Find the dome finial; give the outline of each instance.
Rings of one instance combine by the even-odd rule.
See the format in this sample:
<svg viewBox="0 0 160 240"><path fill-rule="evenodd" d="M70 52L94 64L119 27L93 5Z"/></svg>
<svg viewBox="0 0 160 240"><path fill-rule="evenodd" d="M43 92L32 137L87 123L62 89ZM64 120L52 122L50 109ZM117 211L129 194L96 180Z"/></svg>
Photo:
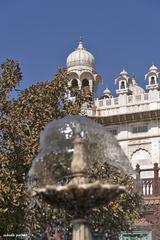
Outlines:
<svg viewBox="0 0 160 240"><path fill-rule="evenodd" d="M124 67L123 68L119 75L128 75L128 74Z"/></svg>
<svg viewBox="0 0 160 240"><path fill-rule="evenodd" d="M84 49L83 45L83 41L82 36L80 36L79 45L78 43L78 48L76 49Z"/></svg>
<svg viewBox="0 0 160 240"><path fill-rule="evenodd" d="M149 69L149 71L158 71L158 69L154 64L152 61L152 65Z"/></svg>

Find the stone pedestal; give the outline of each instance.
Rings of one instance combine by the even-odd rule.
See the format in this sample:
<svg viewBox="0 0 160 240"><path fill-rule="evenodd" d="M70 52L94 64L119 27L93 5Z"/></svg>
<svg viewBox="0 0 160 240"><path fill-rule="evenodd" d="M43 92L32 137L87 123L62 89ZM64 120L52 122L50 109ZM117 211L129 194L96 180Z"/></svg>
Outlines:
<svg viewBox="0 0 160 240"><path fill-rule="evenodd" d="M92 240L92 237L89 225L87 220L83 219L76 219L78 220L74 220L73 223L73 231L72 240Z"/></svg>

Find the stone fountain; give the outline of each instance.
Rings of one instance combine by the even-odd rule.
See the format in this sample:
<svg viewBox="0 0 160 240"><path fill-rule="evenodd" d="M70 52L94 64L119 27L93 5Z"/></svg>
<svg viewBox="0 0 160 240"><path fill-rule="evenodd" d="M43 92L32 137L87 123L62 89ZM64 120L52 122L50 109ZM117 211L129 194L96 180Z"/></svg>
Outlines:
<svg viewBox="0 0 160 240"><path fill-rule="evenodd" d="M31 186L32 196L41 195L46 202L54 208L66 209L73 217L73 229L72 240L91 240L92 236L87 219L88 212L93 208L108 204L109 202L114 200L119 195L125 191L125 187L97 181L91 182L89 178L89 174L90 170L95 163L108 164L114 166L122 171L132 172L131 166L127 158L118 144L115 138L102 126L87 118L78 116L70 116L50 123L46 126L40 137L40 148L38 156L34 160L29 173L30 179L32 179L32 188Z"/></svg>

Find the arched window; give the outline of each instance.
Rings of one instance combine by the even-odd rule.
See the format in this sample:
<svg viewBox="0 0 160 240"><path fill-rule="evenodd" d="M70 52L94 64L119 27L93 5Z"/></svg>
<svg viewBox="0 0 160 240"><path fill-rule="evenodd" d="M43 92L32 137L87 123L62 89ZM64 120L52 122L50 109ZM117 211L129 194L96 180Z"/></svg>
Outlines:
<svg viewBox="0 0 160 240"><path fill-rule="evenodd" d="M150 82L151 85L154 85L155 83L155 78L156 77L152 76Z"/></svg>
<svg viewBox="0 0 160 240"><path fill-rule="evenodd" d="M73 79L71 83L71 87L76 88L78 88L78 83L77 79Z"/></svg>
<svg viewBox="0 0 160 240"><path fill-rule="evenodd" d="M131 158L131 162L133 169L135 169L137 164L139 164L141 169L144 169L151 168L153 164L152 164L151 160L151 156L150 155L148 151L147 153L147 151L143 149L140 149L133 153L133 154ZM149 172L145 171L147 172L142 172L141 175L142 178L153 177L153 172Z"/></svg>
<svg viewBox="0 0 160 240"><path fill-rule="evenodd" d="M89 86L89 82L88 79L83 79L82 84L82 89L84 87L88 87Z"/></svg>
<svg viewBox="0 0 160 240"><path fill-rule="evenodd" d="M125 83L126 82L122 81L120 87L121 89L125 89Z"/></svg>

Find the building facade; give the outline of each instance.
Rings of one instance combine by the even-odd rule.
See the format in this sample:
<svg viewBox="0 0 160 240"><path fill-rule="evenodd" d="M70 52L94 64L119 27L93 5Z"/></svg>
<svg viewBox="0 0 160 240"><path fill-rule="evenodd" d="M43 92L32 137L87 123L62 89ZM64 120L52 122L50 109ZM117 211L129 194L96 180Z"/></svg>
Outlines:
<svg viewBox="0 0 160 240"><path fill-rule="evenodd" d="M146 90L139 86L135 78L135 77L129 75L125 69L121 71L115 80L116 90L116 96L113 96L108 88L105 89L103 96L94 99L93 107L85 110L86 115L92 118L96 118L101 124L105 125L108 130L114 134L125 153L128 157L134 169L136 168L137 164L140 165L139 176L142 182L144 178L145 185L141 186L141 191L144 195L145 201L149 214L143 214L142 221L137 224L137 228L133 234L127 233L122 234L121 239L126 240L133 239L150 240L160 240L160 220L156 220L160 217L160 190L155 193L155 186L160 189L160 173L159 169L160 163L160 79L160 73L158 69L154 64L148 70L145 76L146 82ZM92 54L83 47L82 41L80 41L77 49L70 54L67 59L67 69L69 77L69 86L80 89L87 86L91 92L95 93L98 85L102 80L100 75L96 71L95 60ZM157 173L154 169L154 163L157 163ZM150 183L147 179L153 180Z"/></svg>

